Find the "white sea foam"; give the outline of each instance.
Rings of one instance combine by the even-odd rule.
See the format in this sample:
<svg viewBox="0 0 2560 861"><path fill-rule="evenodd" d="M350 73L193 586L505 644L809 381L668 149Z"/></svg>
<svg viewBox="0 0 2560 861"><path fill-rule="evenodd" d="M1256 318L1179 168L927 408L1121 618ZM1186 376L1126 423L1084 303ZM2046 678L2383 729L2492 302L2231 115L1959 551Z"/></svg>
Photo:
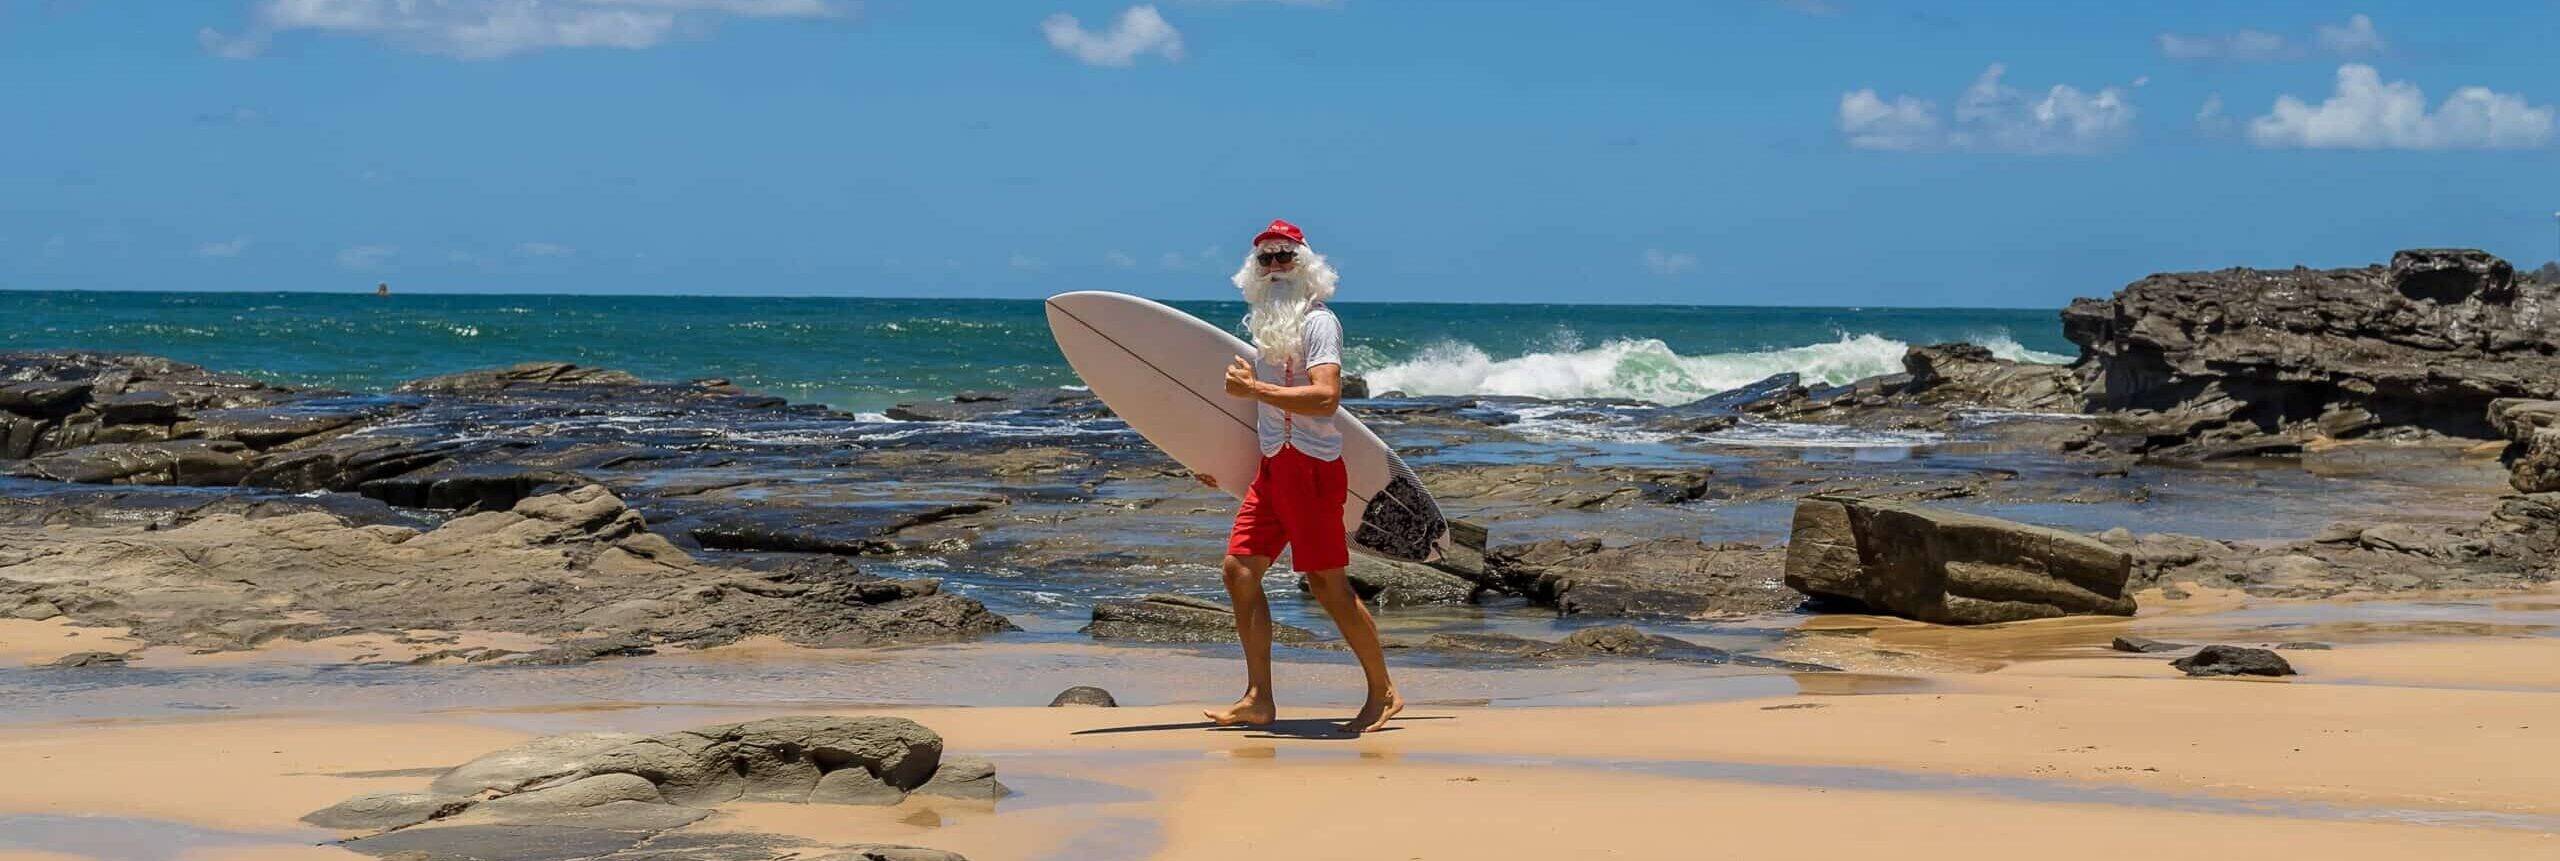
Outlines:
<svg viewBox="0 0 2560 861"><path fill-rule="evenodd" d="M1658 339L1615 340L1589 349L1569 348L1497 360L1475 345L1452 340L1430 346L1410 357L1385 363L1363 373L1372 391L1427 395L1504 395L1546 398L1628 398L1662 404L1684 403L1790 371L1801 375L1806 383L1838 385L1873 376L1900 373L1908 343L1872 334L1856 334L1831 342L1774 350L1683 356ZM2069 357L2030 350L2001 332L1974 338L2001 359L2059 364Z"/></svg>

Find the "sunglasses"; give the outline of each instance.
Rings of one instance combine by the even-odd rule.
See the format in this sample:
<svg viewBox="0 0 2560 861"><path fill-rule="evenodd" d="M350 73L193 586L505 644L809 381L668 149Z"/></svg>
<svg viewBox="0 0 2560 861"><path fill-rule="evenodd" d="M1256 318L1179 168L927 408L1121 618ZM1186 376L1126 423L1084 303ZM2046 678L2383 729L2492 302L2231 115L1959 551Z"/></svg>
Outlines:
<svg viewBox="0 0 2560 861"><path fill-rule="evenodd" d="M1297 251L1275 251L1258 253L1255 258L1259 264L1267 267L1275 264L1292 262L1297 258Z"/></svg>

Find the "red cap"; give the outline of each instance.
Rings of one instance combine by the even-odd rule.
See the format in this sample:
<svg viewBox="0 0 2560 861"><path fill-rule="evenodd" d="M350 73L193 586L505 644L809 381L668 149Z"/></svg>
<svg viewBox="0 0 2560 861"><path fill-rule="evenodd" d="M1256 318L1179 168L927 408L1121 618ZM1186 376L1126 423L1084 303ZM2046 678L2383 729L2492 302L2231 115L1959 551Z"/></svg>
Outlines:
<svg viewBox="0 0 2560 861"><path fill-rule="evenodd" d="M1284 220L1275 219L1267 228L1255 237L1252 244L1257 245L1272 239L1284 239L1302 246L1306 244L1303 234L1300 228Z"/></svg>

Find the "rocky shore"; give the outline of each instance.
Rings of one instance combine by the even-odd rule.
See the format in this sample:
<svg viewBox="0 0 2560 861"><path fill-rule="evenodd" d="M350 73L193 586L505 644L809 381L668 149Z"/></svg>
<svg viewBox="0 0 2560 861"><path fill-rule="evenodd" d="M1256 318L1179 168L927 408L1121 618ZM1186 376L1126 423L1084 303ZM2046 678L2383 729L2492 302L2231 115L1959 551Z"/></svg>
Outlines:
<svg viewBox="0 0 2560 861"><path fill-rule="evenodd" d="M1352 405L1413 462L1465 529L1467 552L1434 568L1365 561L1353 572L1362 594L1393 613L1464 604L1525 615L1688 622L1838 608L1964 625L2063 614L2128 614L2142 589L2173 599L2195 585L2285 597L2546 583L2560 544L2560 286L2520 279L2505 262L2477 251L2413 250L2365 269L2159 274L2065 310L2061 326L2083 353L2072 366L2005 362L1970 344L1912 348L1903 373L1832 387L1784 375L1687 405L1379 396ZM867 418L752 393L720 380L650 382L613 370L544 362L434 377L376 394L297 388L148 356L44 350L0 355L0 615L124 627L146 643L209 651L365 632L435 639L470 630L536 635L547 648L423 650L431 660L549 662L768 638L831 647L937 642L1013 631L1008 614L1090 615L1092 637L1182 642L1218 640L1214 575L1160 597L1177 572L1202 572L1227 510L1085 395L1068 389L966 394ZM2223 506L2234 519L2269 504L2304 522L2292 532L2221 538L2128 527L2164 508ZM2378 488L2431 503L2331 510L2287 487ZM1828 449L1754 443L1807 431L1875 434L1882 442ZM1894 457L1816 456L1871 449Z"/></svg>

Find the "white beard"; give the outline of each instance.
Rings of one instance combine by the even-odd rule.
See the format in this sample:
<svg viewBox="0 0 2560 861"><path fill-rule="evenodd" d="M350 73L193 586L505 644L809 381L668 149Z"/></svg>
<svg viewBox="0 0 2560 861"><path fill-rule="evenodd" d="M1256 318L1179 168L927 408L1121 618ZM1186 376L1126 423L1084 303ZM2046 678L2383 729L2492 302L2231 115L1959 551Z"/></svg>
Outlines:
<svg viewBox="0 0 2560 861"><path fill-rule="evenodd" d="M1256 348L1267 357L1294 359L1302 356L1307 315L1333 294L1337 276L1322 257L1302 248L1297 265L1290 272L1273 274L1249 258L1233 279L1250 307L1243 324Z"/></svg>

